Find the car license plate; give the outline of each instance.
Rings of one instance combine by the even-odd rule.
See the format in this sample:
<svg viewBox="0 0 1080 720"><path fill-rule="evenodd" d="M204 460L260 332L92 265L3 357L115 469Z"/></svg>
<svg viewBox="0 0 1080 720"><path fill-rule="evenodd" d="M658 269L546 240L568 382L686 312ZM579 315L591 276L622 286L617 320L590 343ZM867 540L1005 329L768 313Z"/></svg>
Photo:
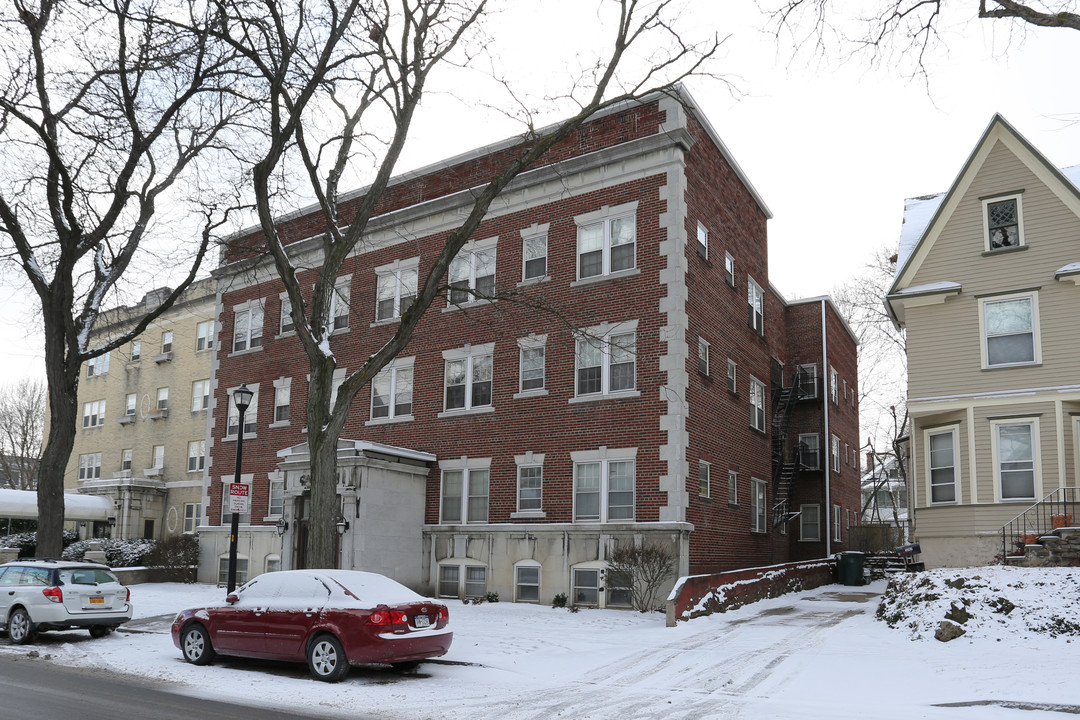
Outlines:
<svg viewBox="0 0 1080 720"><path fill-rule="evenodd" d="M94 605L101 604L105 603L104 597L90 597L89 600L90 604Z"/></svg>
<svg viewBox="0 0 1080 720"><path fill-rule="evenodd" d="M425 615L418 615L414 617L414 622L416 627L429 627L430 623L429 617Z"/></svg>

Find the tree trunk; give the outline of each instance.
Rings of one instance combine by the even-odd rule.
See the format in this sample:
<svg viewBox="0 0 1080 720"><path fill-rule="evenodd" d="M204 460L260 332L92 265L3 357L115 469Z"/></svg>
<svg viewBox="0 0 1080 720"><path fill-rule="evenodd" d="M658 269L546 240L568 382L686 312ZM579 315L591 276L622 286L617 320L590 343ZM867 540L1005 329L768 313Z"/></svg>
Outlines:
<svg viewBox="0 0 1080 720"><path fill-rule="evenodd" d="M49 420L48 437L42 453L37 492L38 510L37 557L59 558L63 549L63 529L65 512L64 497L64 475L74 444L78 414L79 363L70 368L66 351L67 345L63 315L45 324L46 335L45 354L49 404Z"/></svg>
<svg viewBox="0 0 1080 720"><path fill-rule="evenodd" d="M307 568L336 568L338 563L336 529L335 521L340 511L337 495L337 441L343 421L331 423L332 410L330 400L333 389L334 362L329 358L317 365L312 362L308 404L308 440L310 463L310 507L305 562Z"/></svg>

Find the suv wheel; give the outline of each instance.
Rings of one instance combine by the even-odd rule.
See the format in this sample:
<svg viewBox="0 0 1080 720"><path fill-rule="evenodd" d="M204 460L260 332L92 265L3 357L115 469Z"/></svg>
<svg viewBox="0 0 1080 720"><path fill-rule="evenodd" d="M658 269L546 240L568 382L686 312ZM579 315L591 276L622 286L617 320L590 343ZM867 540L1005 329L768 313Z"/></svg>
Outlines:
<svg viewBox="0 0 1080 720"><path fill-rule="evenodd" d="M25 609L20 607L15 609L11 614L8 620L7 627L8 635L11 642L15 644L26 644L33 641L36 634L34 625Z"/></svg>
<svg viewBox="0 0 1080 720"><path fill-rule="evenodd" d="M94 625L89 627L89 633L92 638L101 638L107 636L113 630L109 626L103 625Z"/></svg>

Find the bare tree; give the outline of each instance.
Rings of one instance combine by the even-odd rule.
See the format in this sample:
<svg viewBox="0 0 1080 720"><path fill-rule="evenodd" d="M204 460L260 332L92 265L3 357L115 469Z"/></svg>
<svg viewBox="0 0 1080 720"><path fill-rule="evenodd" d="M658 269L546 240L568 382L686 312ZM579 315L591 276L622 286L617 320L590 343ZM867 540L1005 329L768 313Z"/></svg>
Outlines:
<svg viewBox="0 0 1080 720"><path fill-rule="evenodd" d="M222 218L210 186L230 166L230 149L240 145L223 134L247 108L233 93L231 50L215 41L208 28L217 21L216 12L195 1L113 0L14 0L0 9L4 64L0 74L0 160L5 166L0 185L0 257L19 266L40 303L44 337L49 416L38 487L40 553L58 556L62 548L63 476L74 442L80 369L83 362L128 343L170 306L195 278L213 231ZM133 323L127 331L93 346L89 342L104 303L114 301L135 279L141 265L163 268L174 250L179 257L175 269L183 278L161 305ZM153 224L163 207L201 219L184 234L174 216L160 226ZM199 162L212 154L213 163Z"/></svg>
<svg viewBox="0 0 1080 720"><path fill-rule="evenodd" d="M900 55L913 64L915 74L927 75L927 56L942 42L940 33L943 26L974 17L993 20L1020 21L1015 27L1064 28L1080 30L1080 15L1075 12L1075 0L970 0L966 3L946 3L942 0L878 0L865 15L846 17L847 7L842 7L834 0L775 0L765 4L772 19L777 36L788 33L798 45L814 44L818 50L823 50L835 41L871 50L875 57ZM844 28L853 28L850 36Z"/></svg>
<svg viewBox="0 0 1080 720"><path fill-rule="evenodd" d="M630 588L633 607L640 612L647 612L658 608L656 595L662 585L668 580L672 578L676 568L676 556L671 548L655 542L650 542L640 545L629 543L621 543L612 552L609 558L606 583L609 588Z"/></svg>
<svg viewBox="0 0 1080 720"><path fill-rule="evenodd" d="M36 489L44 426L46 389L43 381L25 379L17 383L0 389L0 486L20 490L31 490Z"/></svg>
<svg viewBox="0 0 1080 720"><path fill-rule="evenodd" d="M259 226L289 298L293 323L309 362L309 390L306 421L311 462L311 517L305 563L309 568L335 565L336 445L355 395L405 347L434 299L445 293L448 267L487 214L490 205L515 177L535 164L551 148L602 109L655 91L699 72L720 44L714 37L699 44L686 41L673 29L670 0L604 2L599 9L615 15L608 50L566 93L578 112L555 126L536 131L530 123L517 156L495 170L487 184L475 190L475 200L459 227L452 231L390 341L335 388L332 331L335 284L344 260L355 251L384 195L435 69L449 65L468 65L483 48L482 31L488 0L321 1L300 5L274 0L253 4L240 0L220 0L220 37L246 59L252 89L266 104L267 147L252 171ZM299 268L288 246L292 238L283 236L276 225L275 199L298 186L315 197L321 242L318 261ZM345 207L339 183L358 168L372 168L374 178L362 197ZM297 279L299 272L315 272L314 292L309 297ZM632 79L616 72L623 65L637 62L649 58Z"/></svg>

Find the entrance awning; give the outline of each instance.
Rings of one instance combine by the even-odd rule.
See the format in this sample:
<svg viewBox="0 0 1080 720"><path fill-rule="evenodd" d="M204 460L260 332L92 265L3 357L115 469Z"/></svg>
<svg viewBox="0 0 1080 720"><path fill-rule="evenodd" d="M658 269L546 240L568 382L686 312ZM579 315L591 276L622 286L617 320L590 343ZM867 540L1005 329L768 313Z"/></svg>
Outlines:
<svg viewBox="0 0 1080 720"><path fill-rule="evenodd" d="M105 497L72 493L64 493L65 512L64 519L68 521L107 521L108 517L113 514L113 502ZM38 519L37 495L36 491L5 489L0 489L0 518L25 519Z"/></svg>

